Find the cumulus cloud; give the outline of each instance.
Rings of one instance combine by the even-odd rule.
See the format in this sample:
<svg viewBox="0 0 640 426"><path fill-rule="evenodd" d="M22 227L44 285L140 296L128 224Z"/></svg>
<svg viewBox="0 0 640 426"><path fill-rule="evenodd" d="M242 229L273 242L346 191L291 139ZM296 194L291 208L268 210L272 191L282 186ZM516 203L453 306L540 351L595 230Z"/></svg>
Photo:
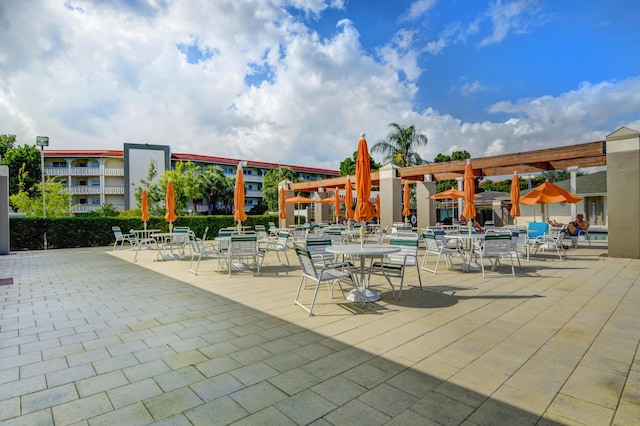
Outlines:
<svg viewBox="0 0 640 426"><path fill-rule="evenodd" d="M190 153L337 169L341 161L356 151L358 136L364 130L371 144L387 136L389 123L414 124L428 136L430 142L421 154L425 159L464 148L475 156L481 156L597 140L622 125L638 127L640 77L620 81L586 82L569 92L554 96L497 102L488 109L502 121L466 122L430 108L416 111L417 82L422 75L414 32L399 29L393 39L373 50L363 48L358 28L349 19L338 22L333 33L322 37L305 23L329 8L344 8L344 1L289 0L136 2L68 0L64 5L58 2L2 2L0 20L4 29L0 55L0 132L17 134L19 143L34 143L36 135L49 135L52 149L121 149L123 142L166 144L175 152ZM449 41L463 33L453 25L444 34ZM468 94L483 89L475 80L464 88ZM432 3L422 2L423 13ZM292 8L305 17L297 17Z"/></svg>

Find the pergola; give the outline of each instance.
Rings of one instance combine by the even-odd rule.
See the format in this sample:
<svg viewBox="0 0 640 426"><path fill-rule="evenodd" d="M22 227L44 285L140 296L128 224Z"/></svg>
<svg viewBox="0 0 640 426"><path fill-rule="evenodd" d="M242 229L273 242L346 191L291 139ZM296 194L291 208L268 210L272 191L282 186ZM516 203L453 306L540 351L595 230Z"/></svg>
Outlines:
<svg viewBox="0 0 640 426"><path fill-rule="evenodd" d="M589 167L606 165L606 156L605 141L588 143L526 152L514 154L507 154L489 157L472 158L475 177L511 175L515 170L520 174L542 172L552 170L565 170L571 167ZM466 160L459 160L450 162L429 164L397 169L397 176L404 181L420 182L425 180L425 175L432 175L434 181L454 179L463 177ZM322 188L326 190L338 187L343 188L346 182L346 176L322 180L301 182L289 184L291 190L307 192L314 192ZM372 172L372 186L378 186L380 181L379 172Z"/></svg>

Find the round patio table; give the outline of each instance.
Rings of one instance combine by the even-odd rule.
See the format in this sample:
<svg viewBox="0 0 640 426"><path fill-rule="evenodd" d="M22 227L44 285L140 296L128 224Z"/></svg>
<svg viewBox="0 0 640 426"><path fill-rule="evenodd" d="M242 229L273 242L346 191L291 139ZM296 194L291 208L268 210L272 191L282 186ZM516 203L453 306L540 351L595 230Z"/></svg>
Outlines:
<svg viewBox="0 0 640 426"><path fill-rule="evenodd" d="M342 245L334 245L330 246L325 249L328 253L350 256L358 256L360 259L360 285L356 284L357 288L351 291L346 299L353 302L371 302L379 300L380 296L374 291L367 287L365 275L365 263L367 257L382 257L387 254L399 252L401 248L387 245L373 244L344 244Z"/></svg>

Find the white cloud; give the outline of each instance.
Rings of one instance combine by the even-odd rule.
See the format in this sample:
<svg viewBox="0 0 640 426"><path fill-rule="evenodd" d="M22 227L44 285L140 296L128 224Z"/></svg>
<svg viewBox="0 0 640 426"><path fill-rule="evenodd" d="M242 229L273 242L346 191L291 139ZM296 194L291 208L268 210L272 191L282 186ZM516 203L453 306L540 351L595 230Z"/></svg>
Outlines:
<svg viewBox="0 0 640 426"><path fill-rule="evenodd" d="M484 38L480 43L480 46L501 42L510 32L515 33L527 33L530 25L539 25L548 18L540 15L537 6L537 0L519 0L515 1L501 0L495 0L487 12L487 17L491 21L492 29L492 33Z"/></svg>
<svg viewBox="0 0 640 426"><path fill-rule="evenodd" d="M415 20L419 18L436 4L436 0L417 0L412 4L406 14L404 19L409 20Z"/></svg>
<svg viewBox="0 0 640 426"><path fill-rule="evenodd" d="M0 132L17 134L19 143L34 143L36 135L49 135L52 149L121 149L124 142L169 144L173 151L338 169L340 161L355 152L359 133L366 132L370 145L387 136L389 123L414 124L429 136L429 144L420 155L429 160L439 154L463 149L480 156L598 140L623 125L639 129L640 77L620 81L584 83L576 89L556 96L498 102L489 108L505 120L468 123L431 109L414 111L414 102L421 73L411 31L400 31L392 41L375 51L375 57L362 47L358 30L350 20L339 21L334 35L323 39L281 6L291 7L295 2L202 0L144 3L136 10L116 6L122 3L67 0L67 6L54 2L3 2L0 16L4 30L0 54ZM303 14L318 14L328 7L344 7L343 2L295 1ZM211 56L191 64L178 46L194 45ZM465 87L469 93L483 88L477 81ZM446 37L460 35L452 26Z"/></svg>
<svg viewBox="0 0 640 426"><path fill-rule="evenodd" d="M476 80L477 81L464 83L460 88L460 92L462 96L469 96L475 93L479 92L486 91L486 88L480 84L480 82Z"/></svg>

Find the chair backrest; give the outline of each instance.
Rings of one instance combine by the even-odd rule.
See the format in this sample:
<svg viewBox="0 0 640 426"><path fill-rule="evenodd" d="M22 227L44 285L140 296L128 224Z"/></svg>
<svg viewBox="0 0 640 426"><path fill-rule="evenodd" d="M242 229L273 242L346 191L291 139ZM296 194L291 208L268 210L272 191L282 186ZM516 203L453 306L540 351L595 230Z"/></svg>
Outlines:
<svg viewBox="0 0 640 426"><path fill-rule="evenodd" d="M430 229L422 229L422 238L425 244L426 250L430 252L440 252L442 245L438 244L438 240L434 232Z"/></svg>
<svg viewBox="0 0 640 426"><path fill-rule="evenodd" d="M327 229L329 230L325 230L325 234L330 238L332 244L335 245L343 244L344 239L341 231L336 229Z"/></svg>
<svg viewBox="0 0 640 426"><path fill-rule="evenodd" d="M257 253L257 237L254 235L232 234L229 241L229 252L230 256L241 255L245 254L248 255L253 255Z"/></svg>
<svg viewBox="0 0 640 426"><path fill-rule="evenodd" d="M112 226L112 230L116 239L116 241L120 241L124 238L120 227L118 226Z"/></svg>
<svg viewBox="0 0 640 426"><path fill-rule="evenodd" d="M325 248L332 245L332 240L328 237L308 237L305 243L306 248L310 253L312 255L316 255L320 254L322 255L327 254Z"/></svg>
<svg viewBox="0 0 640 426"><path fill-rule="evenodd" d="M415 265L417 261L417 256L419 244L418 238L393 238L389 242L390 246L395 246L400 248L400 251L395 253L391 253L387 255L387 260L396 263L402 263L406 265Z"/></svg>
<svg viewBox="0 0 640 426"><path fill-rule="evenodd" d="M528 226L528 234L529 238L535 238L544 236L549 230L549 224L545 222L531 222Z"/></svg>
<svg viewBox="0 0 640 426"><path fill-rule="evenodd" d="M209 228L208 225L205 229L205 230L201 239L203 240L201 241L205 241L208 233Z"/></svg>
<svg viewBox="0 0 640 426"><path fill-rule="evenodd" d="M511 250L512 244L512 233L495 233L489 232L485 234L484 241L482 247L482 251L484 256L493 256L509 254Z"/></svg>
<svg viewBox="0 0 640 426"><path fill-rule="evenodd" d="M298 244L295 248L296 255L300 263L303 274L316 278L318 277L318 274L310 252L306 248L306 247Z"/></svg>

